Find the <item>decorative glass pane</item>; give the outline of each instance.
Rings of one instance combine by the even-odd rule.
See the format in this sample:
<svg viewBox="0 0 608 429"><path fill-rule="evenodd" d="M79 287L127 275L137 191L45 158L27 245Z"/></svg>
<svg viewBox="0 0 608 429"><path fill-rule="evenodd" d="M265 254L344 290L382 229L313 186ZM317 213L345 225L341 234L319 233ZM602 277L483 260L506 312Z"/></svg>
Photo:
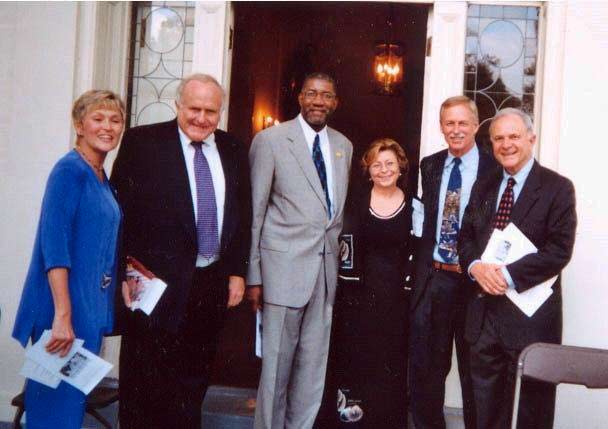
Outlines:
<svg viewBox="0 0 608 429"><path fill-rule="evenodd" d="M174 102L180 79L190 73L192 58L192 37L194 22L194 2L168 2L154 1L152 2L133 2L133 11L136 21L132 32L130 56L129 96L127 96L130 122L129 126L142 125L172 119L175 115Z"/></svg>
<svg viewBox="0 0 608 429"><path fill-rule="evenodd" d="M536 70L538 47L538 25L539 7L480 5L470 5L468 9L465 60L464 93L475 101L478 106L481 126L477 136L478 141L484 144L490 144L488 132L489 122L498 110L507 107L521 108L534 117L534 100L536 89Z"/></svg>

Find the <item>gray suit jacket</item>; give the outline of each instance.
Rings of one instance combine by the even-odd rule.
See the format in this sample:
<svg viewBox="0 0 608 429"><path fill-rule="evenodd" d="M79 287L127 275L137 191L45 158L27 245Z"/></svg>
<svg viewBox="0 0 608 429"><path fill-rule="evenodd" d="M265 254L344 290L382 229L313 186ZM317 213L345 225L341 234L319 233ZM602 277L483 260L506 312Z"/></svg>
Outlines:
<svg viewBox="0 0 608 429"><path fill-rule="evenodd" d="M262 131L255 136L250 151L250 157L253 211L251 248L247 282L251 285L262 284L264 288L264 301L272 304L293 307L303 307L310 298L325 260L325 272L329 301L333 302L337 280L338 258L338 236L341 230L352 154L352 144L344 135L328 127L328 134L331 150L333 174L333 204L336 214L328 220L325 195L300 124L296 118Z"/></svg>

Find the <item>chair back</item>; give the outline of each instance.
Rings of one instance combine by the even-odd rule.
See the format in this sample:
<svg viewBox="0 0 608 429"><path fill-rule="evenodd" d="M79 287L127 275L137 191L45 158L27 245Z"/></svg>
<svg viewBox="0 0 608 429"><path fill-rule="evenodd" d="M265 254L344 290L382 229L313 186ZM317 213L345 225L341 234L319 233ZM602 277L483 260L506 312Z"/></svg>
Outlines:
<svg viewBox="0 0 608 429"><path fill-rule="evenodd" d="M511 428L516 429L518 416L522 377L527 377L557 385L561 383L583 385L589 388L608 388L608 350L544 343L533 343L524 349L520 354L518 361L515 388Z"/></svg>
<svg viewBox="0 0 608 429"><path fill-rule="evenodd" d="M543 343L534 343L524 349L520 355L518 363L523 376L551 383L556 385L562 383L583 385L589 388L608 388L608 350Z"/></svg>

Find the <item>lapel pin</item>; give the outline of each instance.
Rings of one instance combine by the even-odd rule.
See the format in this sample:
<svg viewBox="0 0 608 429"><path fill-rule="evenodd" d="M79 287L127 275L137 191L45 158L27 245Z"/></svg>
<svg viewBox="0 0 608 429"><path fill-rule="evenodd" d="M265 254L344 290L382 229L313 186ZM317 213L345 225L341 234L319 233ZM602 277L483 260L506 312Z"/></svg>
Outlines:
<svg viewBox="0 0 608 429"><path fill-rule="evenodd" d="M338 151L335 153L335 154L337 158L343 157L342 156L342 152Z"/></svg>

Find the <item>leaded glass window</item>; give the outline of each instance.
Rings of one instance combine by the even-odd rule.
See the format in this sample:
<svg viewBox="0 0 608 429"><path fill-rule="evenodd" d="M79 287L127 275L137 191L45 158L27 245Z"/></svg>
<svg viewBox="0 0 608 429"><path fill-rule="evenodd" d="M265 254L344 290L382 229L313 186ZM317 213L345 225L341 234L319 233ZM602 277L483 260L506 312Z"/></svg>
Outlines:
<svg viewBox="0 0 608 429"><path fill-rule="evenodd" d="M132 33L131 42L128 105L130 126L140 125L169 120L175 116L175 107L174 103L176 92L180 79L190 73L192 68L194 23L194 2L134 2Z"/></svg>
<svg viewBox="0 0 608 429"><path fill-rule="evenodd" d="M489 143L488 130L490 121L497 111L506 107L521 108L534 118L534 103L536 91L536 75L538 55L538 40L539 8L530 6L475 5L468 5L466 39L464 93L475 101L478 106L481 126L477 136L478 141Z"/></svg>

